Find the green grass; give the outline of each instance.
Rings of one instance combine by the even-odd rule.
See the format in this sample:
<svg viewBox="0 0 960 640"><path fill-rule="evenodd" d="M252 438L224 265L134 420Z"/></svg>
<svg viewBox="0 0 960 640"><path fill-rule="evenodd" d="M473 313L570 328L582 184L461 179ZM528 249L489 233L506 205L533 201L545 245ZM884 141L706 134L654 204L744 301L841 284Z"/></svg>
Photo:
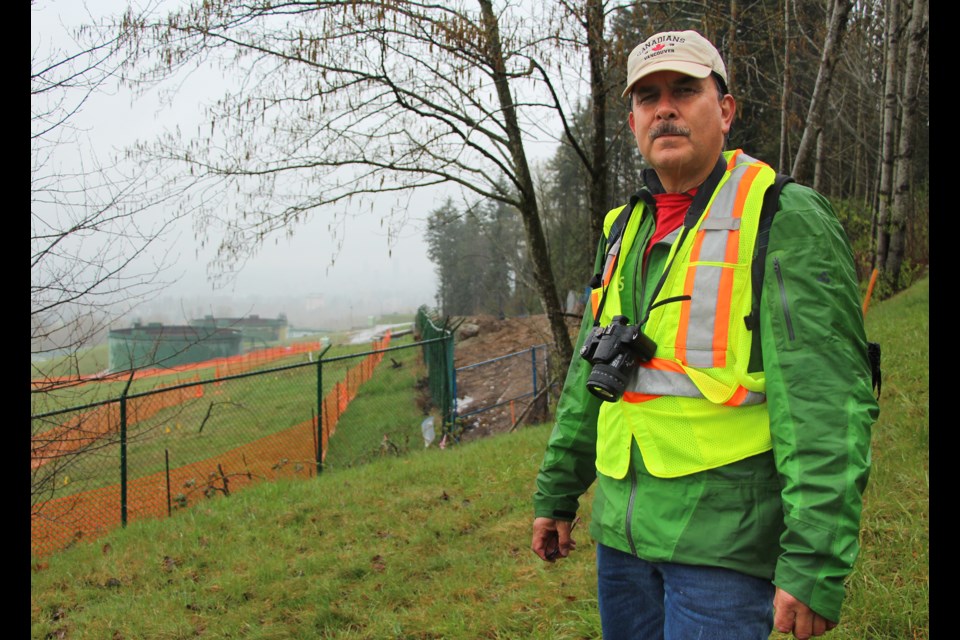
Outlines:
<svg viewBox="0 0 960 640"><path fill-rule="evenodd" d="M419 347L387 352L372 377L342 415L329 444L325 467L333 470L366 463L386 455L404 454L424 446L420 424L426 416L417 405L415 395L410 392L420 379L427 375ZM413 341L409 335L397 340L396 344L408 344ZM439 432L439 419L435 430ZM395 361L400 367L391 366Z"/></svg>
<svg viewBox="0 0 960 640"><path fill-rule="evenodd" d="M581 550L568 562L546 567L528 551L532 479L548 429L538 426L506 437L443 450L431 448L306 480L267 483L174 515L169 520L138 522L93 544L81 545L46 560L46 568L32 572L33 637L41 638L64 627L69 638L187 638L202 628L201 637L294 638L536 638L588 637L597 622L592 592L592 551L586 535L581 537Z"/></svg>
<svg viewBox="0 0 960 640"><path fill-rule="evenodd" d="M280 480L207 501L164 520L144 521L34 563L31 579L31 637L152 639L198 638L303 639L599 639L593 546L585 527L576 534L578 547L571 557L552 566L541 562L529 551L533 481L551 425L540 425L442 450L413 445L405 457L382 456L362 465L329 470L310 480ZM884 370L880 418L874 429L873 469L865 500L861 554L850 582L841 625L824 637L835 639L929 639L928 498L928 282L924 279L908 291L872 306L867 315L868 337L883 344ZM412 411L398 395L388 409L372 407L356 420L383 419L384 411ZM344 422L333 438L342 439L351 432ZM582 513L589 514L590 492L584 497ZM358 453L372 449L372 441L358 448Z"/></svg>

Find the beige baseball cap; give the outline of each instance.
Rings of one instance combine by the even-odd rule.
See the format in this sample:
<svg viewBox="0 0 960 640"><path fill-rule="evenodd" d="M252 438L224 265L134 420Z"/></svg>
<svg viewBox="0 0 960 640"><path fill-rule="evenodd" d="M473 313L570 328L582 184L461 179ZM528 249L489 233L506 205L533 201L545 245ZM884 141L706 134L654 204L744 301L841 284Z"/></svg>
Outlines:
<svg viewBox="0 0 960 640"><path fill-rule="evenodd" d="M635 48L629 55L627 67L627 85L621 97L626 97L634 84L640 79L654 72L669 70L700 78L704 78L715 72L727 83L726 67L719 53L712 43L697 32L692 30L663 32L653 35Z"/></svg>

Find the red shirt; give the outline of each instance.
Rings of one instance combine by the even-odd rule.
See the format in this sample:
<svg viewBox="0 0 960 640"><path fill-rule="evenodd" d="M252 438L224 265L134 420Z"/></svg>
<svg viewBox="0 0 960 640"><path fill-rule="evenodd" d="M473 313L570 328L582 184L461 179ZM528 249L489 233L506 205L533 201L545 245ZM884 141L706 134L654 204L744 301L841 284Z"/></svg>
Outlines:
<svg viewBox="0 0 960 640"><path fill-rule="evenodd" d="M654 195L656 206L655 218L656 224L653 235L644 252L644 265L653 245L682 225L683 221L696 193L696 188L683 193L663 193Z"/></svg>

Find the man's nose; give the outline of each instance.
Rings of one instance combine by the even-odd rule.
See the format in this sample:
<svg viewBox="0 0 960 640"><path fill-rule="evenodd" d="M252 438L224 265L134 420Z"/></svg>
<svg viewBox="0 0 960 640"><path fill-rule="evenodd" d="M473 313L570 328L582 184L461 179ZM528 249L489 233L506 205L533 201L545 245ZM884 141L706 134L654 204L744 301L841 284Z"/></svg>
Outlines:
<svg viewBox="0 0 960 640"><path fill-rule="evenodd" d="M678 115L672 97L666 95L662 95L657 102L655 114L658 119L673 119Z"/></svg>

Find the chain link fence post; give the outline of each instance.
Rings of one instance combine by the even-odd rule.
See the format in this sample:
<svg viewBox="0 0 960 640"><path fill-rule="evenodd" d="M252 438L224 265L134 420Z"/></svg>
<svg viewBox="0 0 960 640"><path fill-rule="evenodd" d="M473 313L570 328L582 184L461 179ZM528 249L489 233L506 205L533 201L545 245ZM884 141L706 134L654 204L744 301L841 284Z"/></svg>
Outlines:
<svg viewBox="0 0 960 640"><path fill-rule="evenodd" d="M316 430L317 445L316 450L316 468L318 478L322 471L324 447L323 442L323 378L322 374L323 366L323 357L331 346L326 346L328 347L318 354L317 361L317 417L316 421L317 425Z"/></svg>

